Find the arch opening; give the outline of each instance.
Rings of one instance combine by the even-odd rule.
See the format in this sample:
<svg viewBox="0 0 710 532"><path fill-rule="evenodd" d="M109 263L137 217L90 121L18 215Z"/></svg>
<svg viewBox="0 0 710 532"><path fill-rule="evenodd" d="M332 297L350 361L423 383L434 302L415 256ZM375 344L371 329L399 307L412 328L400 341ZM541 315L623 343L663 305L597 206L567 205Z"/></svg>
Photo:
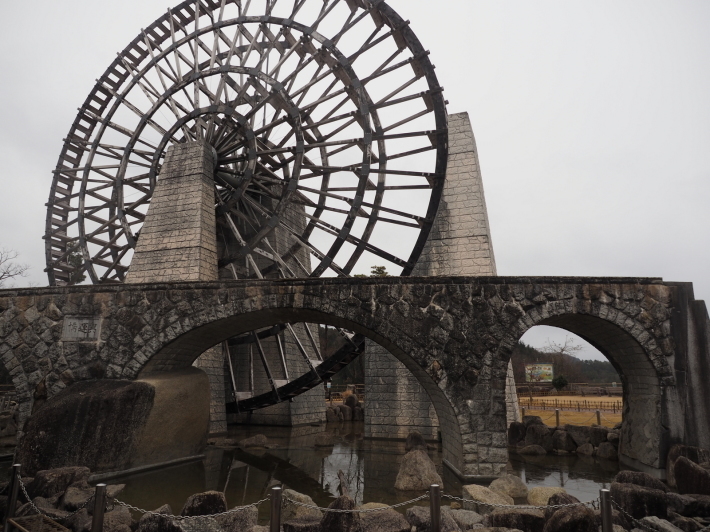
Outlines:
<svg viewBox="0 0 710 532"><path fill-rule="evenodd" d="M562 314L544 318L537 321L530 320L516 332L513 346L528 330L537 325L545 325L555 327L577 335L604 355L618 373L623 392L622 425L619 444L619 453L620 461L642 469L647 465L657 470L665 466L663 452L668 431L662 425L662 412L663 390L657 370L647 352L631 334L616 324L599 317L581 314Z"/></svg>
<svg viewBox="0 0 710 532"><path fill-rule="evenodd" d="M345 329L361 335L374 342L390 353L408 369L426 392L434 406L439 422L443 446L443 458L458 469L463 470L464 460L463 439L458 417L452 402L427 372L407 351L407 347L400 346L385 336L389 325L383 324L379 333L359 323L317 310L281 308L255 311L220 319L197 327L179 336L157 350L144 364L136 377L141 378L154 374L173 371L191 366L200 355L209 349L235 336L252 331L268 328L281 323L318 324ZM408 346L413 350L416 346Z"/></svg>

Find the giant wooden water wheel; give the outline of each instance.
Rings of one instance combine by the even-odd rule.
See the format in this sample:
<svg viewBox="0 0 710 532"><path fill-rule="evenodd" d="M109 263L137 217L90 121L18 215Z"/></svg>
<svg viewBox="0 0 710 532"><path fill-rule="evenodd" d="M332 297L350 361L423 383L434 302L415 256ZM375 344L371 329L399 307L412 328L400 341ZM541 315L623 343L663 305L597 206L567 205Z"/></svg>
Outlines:
<svg viewBox="0 0 710 532"><path fill-rule="evenodd" d="M85 275L93 283L124 282L167 148L176 143L205 140L214 148L219 162L214 174L221 275L239 278L330 276L348 276L369 265L385 263L393 274L409 275L419 257L435 217L445 178L448 140L446 102L426 50L406 22L383 0L186 0L140 32L97 81L68 132L54 174L48 205L45 236L47 269L50 285L72 284ZM259 331L249 337L258 341Z"/></svg>

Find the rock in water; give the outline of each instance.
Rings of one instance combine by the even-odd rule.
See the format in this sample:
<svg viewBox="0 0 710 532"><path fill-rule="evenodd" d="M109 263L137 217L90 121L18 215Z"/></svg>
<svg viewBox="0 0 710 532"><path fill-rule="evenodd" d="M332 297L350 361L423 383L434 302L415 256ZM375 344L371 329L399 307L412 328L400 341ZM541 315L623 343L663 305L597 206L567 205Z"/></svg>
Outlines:
<svg viewBox="0 0 710 532"><path fill-rule="evenodd" d="M56 495L60 495L65 492L70 485L87 481L91 473L87 467L65 467L61 468L38 471L33 480L26 486L28 493L31 498L40 497L50 498Z"/></svg>
<svg viewBox="0 0 710 532"><path fill-rule="evenodd" d="M305 520L321 520L323 516L322 511L293 504L288 504L283 507L282 516L282 521ZM303 504L314 506L316 505L312 498L306 495L286 488L283 492L283 498Z"/></svg>
<svg viewBox="0 0 710 532"><path fill-rule="evenodd" d="M492 491L504 494L514 499L518 499L522 498L527 499L528 493L528 489L525 483L521 479L520 477L513 475L505 475L493 481L489 486Z"/></svg>
<svg viewBox="0 0 710 532"><path fill-rule="evenodd" d="M600 426L592 426L590 429L590 443L595 447L599 447L600 444L607 441L607 437L609 430L608 428Z"/></svg>
<svg viewBox="0 0 710 532"><path fill-rule="evenodd" d="M427 444L423 436L417 431L412 431L414 432L409 433L406 439L405 446L405 450L408 452L417 449L425 451L428 449Z"/></svg>
<svg viewBox="0 0 710 532"><path fill-rule="evenodd" d="M326 512L320 524L321 530L331 532L361 532L361 519L359 513L342 513ZM341 496L328 506L329 509L350 510L354 510L356 507L354 500L347 496Z"/></svg>
<svg viewBox="0 0 710 532"><path fill-rule="evenodd" d="M132 518L129 508L122 507L118 507L113 510L104 514L103 532L131 532Z"/></svg>
<svg viewBox="0 0 710 532"><path fill-rule="evenodd" d="M94 472L126 470L132 468L200 454L206 443L209 421L210 394L208 376L196 367L181 370L153 375L137 381L110 379L76 382L52 397L32 415L25 425L25 434L17 453L18 463L23 463L23 470L31 475L40 470L71 466L85 466Z"/></svg>
<svg viewBox="0 0 710 532"><path fill-rule="evenodd" d="M538 445L528 445L517 450L518 454L524 455L539 456L543 456L547 454L547 451L542 447Z"/></svg>
<svg viewBox="0 0 710 532"><path fill-rule="evenodd" d="M691 494L710 495L710 472L685 457L682 456L675 461L674 467L675 483L680 494Z"/></svg>
<svg viewBox="0 0 710 532"><path fill-rule="evenodd" d="M553 434L553 449L560 450L571 453L576 451L577 446L574 440L567 431L561 430L556 430Z"/></svg>
<svg viewBox="0 0 710 532"><path fill-rule="evenodd" d="M555 494L564 493L566 494L566 489L559 487L535 487L528 490L528 504L535 506L547 506L549 502L550 497Z"/></svg>
<svg viewBox="0 0 710 532"><path fill-rule="evenodd" d="M443 489L443 483L441 478L437 472L434 464L431 460L426 452L421 450L412 450L403 457L395 484L395 489L403 491L418 491L427 490L433 484L439 484Z"/></svg>
<svg viewBox="0 0 710 532"><path fill-rule="evenodd" d="M592 456L594 453L594 447L590 444L592 443L585 443L576 448L576 453L578 454L588 456Z"/></svg>
<svg viewBox="0 0 710 532"><path fill-rule="evenodd" d="M516 445L520 442L525 439L525 436L527 428L524 423L518 422L512 422L509 427L508 432L508 444L512 446Z"/></svg>
<svg viewBox="0 0 710 532"><path fill-rule="evenodd" d="M533 509L496 509L485 517L484 525L495 527L503 527L523 530L527 532L542 532L545 524L544 514L541 511Z"/></svg>
<svg viewBox="0 0 710 532"><path fill-rule="evenodd" d="M550 452L553 448L553 439L549 428L545 425L533 424L527 428L525 439L526 446L537 445L545 449L546 452Z"/></svg>
<svg viewBox="0 0 710 532"><path fill-rule="evenodd" d="M166 504L153 511L155 513L149 514L145 514L139 519L137 532L182 532L169 516L173 514L171 507Z"/></svg>
<svg viewBox="0 0 710 532"><path fill-rule="evenodd" d="M667 457L667 479L668 483L671 487L675 487L675 479L674 466L677 459L682 456L686 457L693 462L698 464L710 461L710 450L697 447L688 446L680 444L676 444L671 447Z"/></svg>
<svg viewBox="0 0 710 532"><path fill-rule="evenodd" d="M633 484L644 487L668 492L668 488L661 480L657 479L646 473L633 471L621 471L614 478L613 482L622 483Z"/></svg>
<svg viewBox="0 0 710 532"><path fill-rule="evenodd" d="M354 393L345 398L344 404L352 409L354 409L360 405L357 395Z"/></svg>
<svg viewBox="0 0 710 532"><path fill-rule="evenodd" d="M353 408L353 421L364 421L364 409L360 406L356 406L358 407Z"/></svg>
<svg viewBox="0 0 710 532"><path fill-rule="evenodd" d="M612 443L608 442L602 442L597 449L596 454L598 458L615 461L619 460L618 459L618 452L616 448Z"/></svg>
<svg viewBox="0 0 710 532"><path fill-rule="evenodd" d="M593 511L586 507L582 506L577 506L573 507L559 509L550 517L544 527L544 532L597 532L598 527L595 521L595 516Z"/></svg>
<svg viewBox="0 0 710 532"><path fill-rule="evenodd" d="M514 500L510 497L506 495L492 491L488 488L473 484L463 486L463 498L468 501L472 501L472 503L465 502L464 509L472 509L480 514L486 514L492 511L494 507L488 505L514 505Z"/></svg>
<svg viewBox="0 0 710 532"><path fill-rule="evenodd" d="M257 524L258 518L258 509L255 507L251 507L240 511L214 517L215 520L224 532L240 532L248 530Z"/></svg>
<svg viewBox="0 0 710 532"><path fill-rule="evenodd" d="M331 408L333 407L328 407L326 410L326 422L329 423L337 423L339 420L338 414L336 410L337 409Z"/></svg>
<svg viewBox="0 0 710 532"><path fill-rule="evenodd" d="M591 438L591 432L590 427L584 426L580 426L566 424L563 429L572 437L576 445L580 446L590 442Z"/></svg>
<svg viewBox="0 0 710 532"><path fill-rule="evenodd" d="M430 532L431 528L431 517L429 507L415 506L408 509L406 513L406 519L412 527L416 527L416 532ZM442 509L441 516L441 532L460 532L461 530L450 514Z"/></svg>
<svg viewBox="0 0 710 532"><path fill-rule="evenodd" d="M484 517L476 512L468 510L456 509L448 509L448 507L442 507L442 512L445 512L449 514L457 524L461 530L466 531L475 528L476 525L480 525L483 521Z"/></svg>
<svg viewBox="0 0 710 532"><path fill-rule="evenodd" d="M227 510L227 503L224 493L215 491L209 491L207 492L191 495L187 500L181 512L180 516L203 516L226 512Z"/></svg>
<svg viewBox="0 0 710 532"><path fill-rule="evenodd" d="M338 407L339 411L342 413L344 422L345 421L352 421L353 415L352 410L353 409L348 406L344 404Z"/></svg>

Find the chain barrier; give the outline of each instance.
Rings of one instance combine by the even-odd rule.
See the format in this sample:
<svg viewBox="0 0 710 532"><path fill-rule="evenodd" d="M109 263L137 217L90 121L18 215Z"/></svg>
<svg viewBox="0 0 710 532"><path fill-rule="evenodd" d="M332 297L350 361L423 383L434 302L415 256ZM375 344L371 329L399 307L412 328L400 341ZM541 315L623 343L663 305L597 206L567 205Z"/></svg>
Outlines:
<svg viewBox="0 0 710 532"><path fill-rule="evenodd" d="M411 500L393 505L384 507L365 509L358 509L350 510L326 508L299 502L285 497L283 499L284 503L307 508L319 510L323 512L334 513L371 513L384 511L401 507L429 498L429 493L426 494Z"/></svg>
<svg viewBox="0 0 710 532"><path fill-rule="evenodd" d="M37 514L44 515L56 521L64 521L68 520L77 514L82 510L88 506L90 502L94 499L94 495L92 495L81 505L74 511L67 516L57 517L54 515L50 515L35 505L35 504L29 496L21 477L17 477L21 491L33 511Z"/></svg>
<svg viewBox="0 0 710 532"><path fill-rule="evenodd" d="M597 499L586 502L556 505L535 506L529 505L508 505L487 503L476 500L466 499L445 494L442 494L442 499L444 498L456 501L465 504L473 504L495 508L518 509L538 509L542 510L547 509L556 509L580 506L592 506L599 501Z"/></svg>
<svg viewBox="0 0 710 532"><path fill-rule="evenodd" d="M649 532L658 532L658 529L654 528L650 528L649 526L638 520L631 515L619 504L611 497L610 498L611 502L613 507L614 507L621 513L627 517L635 527L639 527L640 529ZM710 525L709 525L697 530L696 532L710 532Z"/></svg>
<svg viewBox="0 0 710 532"><path fill-rule="evenodd" d="M115 498L112 498L113 503L139 513L146 515L156 515L178 521L186 521L203 519L208 518L213 518L237 513L253 507L257 507L270 500L270 498L266 498L254 503L215 514L195 516L179 516L142 509L119 500Z"/></svg>

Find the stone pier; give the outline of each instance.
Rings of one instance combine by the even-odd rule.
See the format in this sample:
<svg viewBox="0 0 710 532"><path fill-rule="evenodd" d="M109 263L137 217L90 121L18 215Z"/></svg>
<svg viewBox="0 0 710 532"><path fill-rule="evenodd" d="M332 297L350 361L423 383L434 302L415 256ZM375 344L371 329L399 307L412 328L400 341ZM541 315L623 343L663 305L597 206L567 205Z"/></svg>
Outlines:
<svg viewBox="0 0 710 532"><path fill-rule="evenodd" d="M449 155L446 181L436 220L424 250L413 272L412 276L493 276L497 274L476 144L468 113L449 115ZM408 369L381 346L370 341L365 356L365 383L366 397L365 406L366 436L373 438L405 438L409 432L416 430L429 439L436 439L439 425L435 410L427 394ZM507 411L511 422L519 415L511 364L509 372L506 394Z"/></svg>

